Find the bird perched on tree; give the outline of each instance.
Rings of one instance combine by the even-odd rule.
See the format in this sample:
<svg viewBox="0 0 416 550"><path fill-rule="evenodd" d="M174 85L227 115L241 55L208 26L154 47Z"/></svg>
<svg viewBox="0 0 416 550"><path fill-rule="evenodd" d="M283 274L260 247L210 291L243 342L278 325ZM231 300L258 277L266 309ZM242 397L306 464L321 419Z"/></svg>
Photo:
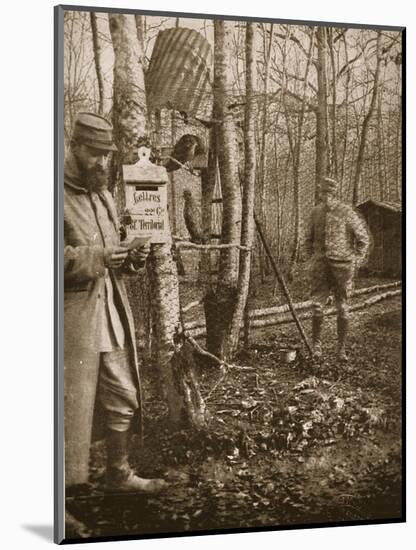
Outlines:
<svg viewBox="0 0 416 550"><path fill-rule="evenodd" d="M197 244L203 244L207 242L207 237L204 233L202 229L201 216L201 212L199 207L190 190L186 189L183 194L184 198L184 210L183 212L185 224L191 238L191 241Z"/></svg>
<svg viewBox="0 0 416 550"><path fill-rule="evenodd" d="M185 134L178 140L173 149L171 156L174 159L178 160L180 163L185 165L193 160L196 155L204 154L205 150L202 141L199 137L191 134ZM165 165L168 172L178 170L182 166L170 158Z"/></svg>

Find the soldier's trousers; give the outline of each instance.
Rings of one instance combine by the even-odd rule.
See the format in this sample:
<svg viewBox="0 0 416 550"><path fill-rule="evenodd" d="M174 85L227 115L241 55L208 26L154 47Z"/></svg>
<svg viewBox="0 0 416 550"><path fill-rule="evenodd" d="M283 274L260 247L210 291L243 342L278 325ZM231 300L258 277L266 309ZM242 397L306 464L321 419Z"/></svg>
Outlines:
<svg viewBox="0 0 416 550"><path fill-rule="evenodd" d="M118 431L125 431L129 429L133 417L138 407L137 392L137 383L128 351L124 349L100 353L100 361L98 385L98 398L102 407L106 413L106 424L108 428Z"/></svg>
<svg viewBox="0 0 416 550"><path fill-rule="evenodd" d="M340 261L330 260L325 257L317 257L312 259L311 274L311 298L313 305L313 315L319 317L323 317L323 308L328 299L331 294L334 296L338 317L348 318L348 301L352 286L355 268L354 261Z"/></svg>

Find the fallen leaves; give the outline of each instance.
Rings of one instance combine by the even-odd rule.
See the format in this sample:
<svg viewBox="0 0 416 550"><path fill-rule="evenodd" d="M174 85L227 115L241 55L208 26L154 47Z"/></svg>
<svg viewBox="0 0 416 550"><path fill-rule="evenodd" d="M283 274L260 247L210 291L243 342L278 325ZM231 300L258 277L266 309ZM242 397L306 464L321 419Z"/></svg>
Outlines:
<svg viewBox="0 0 416 550"><path fill-rule="evenodd" d="M246 354L244 364L257 367L255 372L234 370L212 391L219 374L204 373L204 389L210 396L209 407L213 417L209 430L193 433L185 429L175 432L162 421L163 413L153 387L146 391L147 439L135 466L142 476L163 475L171 482L171 489L157 497L138 499L125 498L117 502L102 498L94 500L94 505L78 504L96 534L110 535L123 529L125 533L163 532L284 525L317 521L324 522L391 517L400 513L401 465L400 444L400 365L398 361L400 342L397 325L391 327L385 314L380 324L374 323L373 314L361 317L352 331L350 373L346 373L336 362L333 342L328 342L328 354L319 375L292 367L278 365L275 350L279 338L275 337L266 344L256 343L256 349ZM102 475L106 451L97 446L97 453L93 455L92 471L94 480ZM328 334L335 334L333 325L328 327ZM361 324L368 321L364 331Z"/></svg>

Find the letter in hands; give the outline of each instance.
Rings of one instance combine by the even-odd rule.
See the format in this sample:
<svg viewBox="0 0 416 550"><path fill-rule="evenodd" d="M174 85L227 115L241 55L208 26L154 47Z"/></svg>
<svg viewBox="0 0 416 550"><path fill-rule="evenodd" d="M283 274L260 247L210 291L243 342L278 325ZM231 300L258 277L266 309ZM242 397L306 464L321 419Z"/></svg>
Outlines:
<svg viewBox="0 0 416 550"><path fill-rule="evenodd" d="M104 263L106 267L112 269L116 269L121 267L125 261L128 255L129 251L125 247L119 246L114 247L108 247L104 248Z"/></svg>
<svg viewBox="0 0 416 550"><path fill-rule="evenodd" d="M129 258L133 263L135 265L143 266L150 252L150 246L149 242L151 237L149 236L139 238L138 237L134 238L132 242L127 245L129 252Z"/></svg>

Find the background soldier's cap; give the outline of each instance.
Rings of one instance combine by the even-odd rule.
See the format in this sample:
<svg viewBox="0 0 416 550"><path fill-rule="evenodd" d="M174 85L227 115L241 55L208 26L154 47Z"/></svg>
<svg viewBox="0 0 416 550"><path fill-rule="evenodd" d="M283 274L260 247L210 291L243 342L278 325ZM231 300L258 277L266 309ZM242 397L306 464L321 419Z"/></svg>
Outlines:
<svg viewBox="0 0 416 550"><path fill-rule="evenodd" d="M337 181L333 179L328 177L324 177L322 180L321 188L321 192L327 193L331 193L335 194L336 193L338 189L338 185Z"/></svg>
<svg viewBox="0 0 416 550"><path fill-rule="evenodd" d="M74 125L72 135L72 139L76 140L84 144L93 148L105 151L117 151L117 147L113 144L113 128L110 122L105 118L94 113L82 112L78 112Z"/></svg>

